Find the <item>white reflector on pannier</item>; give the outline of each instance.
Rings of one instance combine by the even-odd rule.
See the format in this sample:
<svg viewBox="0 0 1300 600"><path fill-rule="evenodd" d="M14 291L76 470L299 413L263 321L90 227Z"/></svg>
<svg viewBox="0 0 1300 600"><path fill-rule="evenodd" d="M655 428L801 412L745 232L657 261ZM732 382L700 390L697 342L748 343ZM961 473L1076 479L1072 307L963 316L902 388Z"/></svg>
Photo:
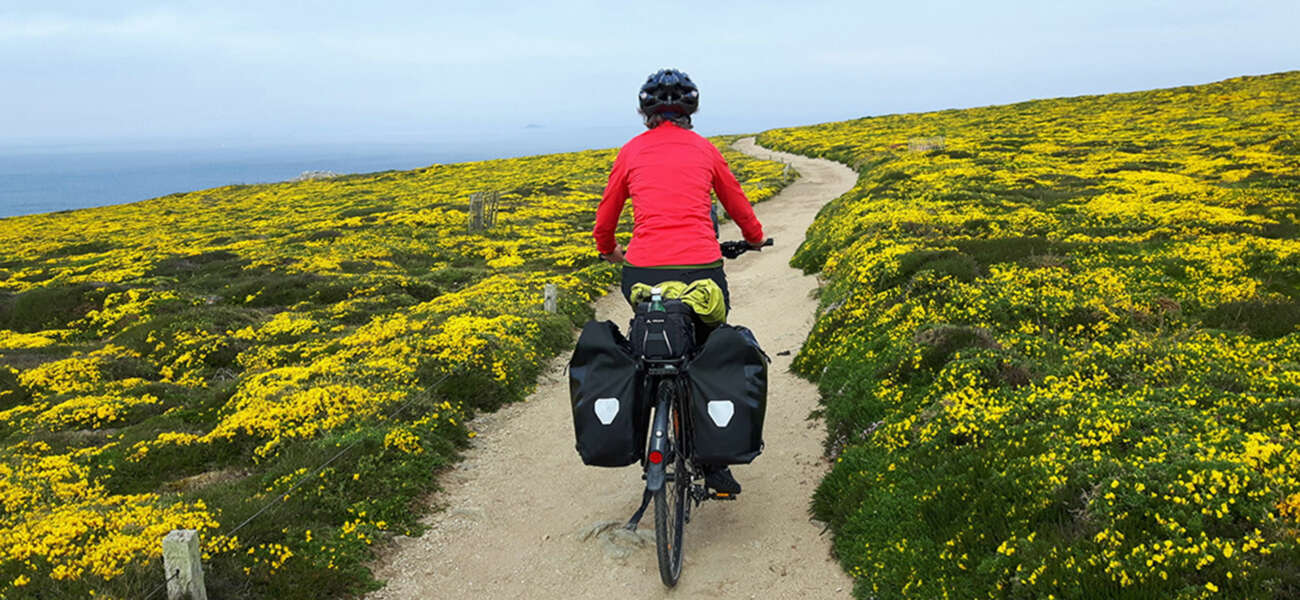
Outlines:
<svg viewBox="0 0 1300 600"><path fill-rule="evenodd" d="M733 402L729 400L714 400L707 403L707 412L714 423L719 427L726 427L729 423L734 415L735 409Z"/></svg>
<svg viewBox="0 0 1300 600"><path fill-rule="evenodd" d="M620 409L620 401L616 398L600 398L595 401L594 406L594 410L601 424L606 425L610 425L614 420Z"/></svg>

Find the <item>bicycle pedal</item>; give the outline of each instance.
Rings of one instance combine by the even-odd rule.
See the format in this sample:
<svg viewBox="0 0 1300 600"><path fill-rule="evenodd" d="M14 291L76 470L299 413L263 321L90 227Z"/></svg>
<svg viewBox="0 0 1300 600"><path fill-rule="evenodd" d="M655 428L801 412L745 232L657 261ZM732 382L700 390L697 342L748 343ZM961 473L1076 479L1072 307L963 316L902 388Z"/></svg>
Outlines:
<svg viewBox="0 0 1300 600"><path fill-rule="evenodd" d="M723 500L733 501L737 499L739 495L734 494L719 492L713 492L709 497L710 499Z"/></svg>

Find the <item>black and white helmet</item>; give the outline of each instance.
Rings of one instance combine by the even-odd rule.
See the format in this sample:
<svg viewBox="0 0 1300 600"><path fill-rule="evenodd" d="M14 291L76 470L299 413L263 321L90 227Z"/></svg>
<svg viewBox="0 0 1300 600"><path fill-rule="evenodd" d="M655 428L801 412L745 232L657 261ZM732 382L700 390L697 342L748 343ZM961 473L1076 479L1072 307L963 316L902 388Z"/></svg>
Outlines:
<svg viewBox="0 0 1300 600"><path fill-rule="evenodd" d="M662 69L648 77L640 90L639 97L640 112L645 115L674 113L678 116L688 116L698 109L698 89L686 73L673 69Z"/></svg>

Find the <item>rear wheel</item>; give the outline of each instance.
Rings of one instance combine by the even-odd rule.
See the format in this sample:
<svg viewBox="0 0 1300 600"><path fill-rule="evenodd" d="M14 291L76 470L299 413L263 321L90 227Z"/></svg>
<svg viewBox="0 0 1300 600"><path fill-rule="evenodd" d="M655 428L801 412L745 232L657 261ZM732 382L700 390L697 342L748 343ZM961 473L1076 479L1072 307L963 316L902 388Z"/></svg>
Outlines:
<svg viewBox="0 0 1300 600"><path fill-rule="evenodd" d="M661 578L664 584L669 587L675 586L680 576L682 564L682 545L692 476L687 469L685 456L680 443L681 431L679 416L670 412L669 419L668 447L670 452L665 465L666 478L664 486L654 494L656 547ZM673 394L671 384L661 385L660 394ZM667 405L670 411L675 411L674 403L670 397Z"/></svg>

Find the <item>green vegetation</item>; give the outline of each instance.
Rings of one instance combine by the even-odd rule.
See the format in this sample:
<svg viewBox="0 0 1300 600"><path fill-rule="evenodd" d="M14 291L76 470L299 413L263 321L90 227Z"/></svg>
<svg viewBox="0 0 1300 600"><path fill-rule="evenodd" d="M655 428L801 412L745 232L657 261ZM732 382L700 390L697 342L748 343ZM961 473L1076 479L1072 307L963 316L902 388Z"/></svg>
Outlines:
<svg viewBox="0 0 1300 600"><path fill-rule="evenodd" d="M879 117L764 133L759 142L776 149L835 158L860 170L858 187L823 209L793 263L827 278L818 321L794 365L821 386L834 467L817 490L813 509L835 531L835 552L856 580L859 598L1288 598L1300 596L1300 244L1300 156L1295 151L1300 123L1300 72L1150 92L1035 101L1006 106Z"/></svg>
<svg viewBox="0 0 1300 600"><path fill-rule="evenodd" d="M596 260L590 227L615 151L600 150L268 185L224 187L126 205L0 220L0 521L0 598L140 597L160 583L160 539L173 527L201 531L210 598L319 598L359 592L376 585L364 566L377 539L419 531L416 499L436 488L436 477L475 434L465 423L474 413L525 397L548 359L571 345L573 327L591 316L590 302L614 283L616 270ZM754 201L770 197L785 181L780 164L755 161L725 150ZM478 191L502 192L494 227L470 233L469 196ZM546 313L540 304L546 283L562 290L559 314Z"/></svg>

